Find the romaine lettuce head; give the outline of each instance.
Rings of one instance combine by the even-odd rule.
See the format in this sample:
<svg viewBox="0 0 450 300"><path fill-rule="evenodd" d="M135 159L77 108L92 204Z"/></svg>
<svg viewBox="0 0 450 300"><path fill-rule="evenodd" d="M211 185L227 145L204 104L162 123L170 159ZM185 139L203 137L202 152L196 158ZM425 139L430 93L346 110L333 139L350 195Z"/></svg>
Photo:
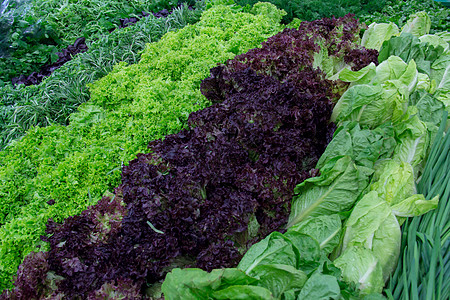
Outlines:
<svg viewBox="0 0 450 300"><path fill-rule="evenodd" d="M370 191L373 191L377 192L378 197L387 202L387 204L391 206L397 204L416 193L416 189L414 181L414 172L412 167L409 163L402 161L391 159L382 161L375 166L375 172L372 179L372 182L369 187Z"/></svg>
<svg viewBox="0 0 450 300"><path fill-rule="evenodd" d="M365 31L361 41L362 46L368 49L375 49L379 51L384 41L389 40L391 37L399 34L399 29L394 23L390 22L391 23L374 23L370 24L368 29Z"/></svg>
<svg viewBox="0 0 450 300"><path fill-rule="evenodd" d="M427 13L425 11L421 11L411 15L409 19L406 24L402 27L401 33L410 33L417 37L419 37L428 34L430 30L431 26L431 20Z"/></svg>
<svg viewBox="0 0 450 300"><path fill-rule="evenodd" d="M439 100L444 105L446 110L450 112L450 60L449 63L442 76L441 80L438 84L436 91L434 95L438 101Z"/></svg>
<svg viewBox="0 0 450 300"><path fill-rule="evenodd" d="M415 89L418 79L418 73L416 64L413 59L406 63L400 57L396 56L391 56L376 67L376 81L381 84L387 81L399 80L399 81L408 87L408 91L411 92Z"/></svg>
<svg viewBox="0 0 450 300"><path fill-rule="evenodd" d="M417 89L414 93L410 95L409 102L408 101L409 108L413 107L417 108L417 115L421 121L425 122L426 125L429 131L434 132L437 127L441 123L443 114L445 107L444 105L436 96L429 93L424 90Z"/></svg>
<svg viewBox="0 0 450 300"><path fill-rule="evenodd" d="M417 113L404 120L403 118L402 122L399 122L394 126L397 140L398 142L394 152L393 158L399 161L403 161L411 165L417 170L421 170L420 165L423 164L429 150L431 131L435 126L429 123L430 127L430 131L426 123L421 121Z"/></svg>
<svg viewBox="0 0 450 300"><path fill-rule="evenodd" d="M390 122L381 125L374 129L364 129L356 122L352 122L348 121L343 123L335 132L333 138L320 158L316 166L319 169L323 167L327 161L340 155L348 155L354 160L356 165L364 166L372 169L374 164L378 159L388 158L392 156L396 143L394 136L394 129Z"/></svg>
<svg viewBox="0 0 450 300"><path fill-rule="evenodd" d="M372 78L371 83L367 84L354 85L345 92L336 104L331 117L331 121L341 123L345 121L357 121L363 126L374 128L389 120L396 122L400 120L406 112L408 99L411 92L415 90L418 79L418 72L414 60L411 60L407 65L400 57L392 56L376 67L376 76Z"/></svg>
<svg viewBox="0 0 450 300"><path fill-rule="evenodd" d="M379 52L378 60L380 63L386 60L392 56L398 56L408 64L411 60L414 60L417 66L417 70L420 72L428 75L431 81L440 82L446 69L450 63L450 51L444 51L444 47L441 45L435 45L428 42L421 42L419 38L409 33L403 33L397 37L393 37L389 40L384 42Z"/></svg>
<svg viewBox="0 0 450 300"><path fill-rule="evenodd" d="M360 246L353 246L348 248L333 262L335 266L341 269L342 273L342 279L347 282L352 282L359 285L362 294L379 293L382 291L384 284L382 268L378 260L374 255L372 251Z"/></svg>
<svg viewBox="0 0 450 300"><path fill-rule="evenodd" d="M399 224L396 218L392 213L391 209L388 203L378 196L377 192L373 191L367 194L357 203L345 225L345 231L342 246L342 252L345 253L346 249L353 246L363 247L368 250L370 250L377 260L382 270L383 276L383 281L387 280L389 276L394 269L400 252L401 238L401 232Z"/></svg>
<svg viewBox="0 0 450 300"><path fill-rule="evenodd" d="M315 217L325 215L331 215L344 212L350 210L357 199L362 192L367 186L369 178L373 170L364 167L356 166L350 156L340 156L332 159L327 162L321 170L321 176L307 179L297 186L294 191L296 195L294 196L288 223L286 228L288 228L311 217Z"/></svg>
<svg viewBox="0 0 450 300"><path fill-rule="evenodd" d="M399 218L417 216L421 215L437 207L438 201L437 197L427 201L422 194L416 194L415 178L413 168L409 163L392 159L383 161L376 165L372 182L369 187L370 190L377 193L379 198L387 202L391 209L393 214Z"/></svg>
<svg viewBox="0 0 450 300"><path fill-rule="evenodd" d="M423 73L418 73L418 81L416 87L416 91L419 90L423 90L431 94L433 94L436 88L436 82L434 81L432 82L429 77L429 76Z"/></svg>

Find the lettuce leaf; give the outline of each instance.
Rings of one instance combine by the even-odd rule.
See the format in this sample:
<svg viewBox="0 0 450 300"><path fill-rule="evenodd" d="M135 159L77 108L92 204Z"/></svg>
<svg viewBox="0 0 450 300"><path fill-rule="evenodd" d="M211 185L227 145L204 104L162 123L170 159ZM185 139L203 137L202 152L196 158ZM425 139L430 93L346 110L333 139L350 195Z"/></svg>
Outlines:
<svg viewBox="0 0 450 300"><path fill-rule="evenodd" d="M180 295L183 295L183 299L191 300L203 299L207 299L212 295L214 291L223 289L231 285L248 285L253 284L258 280L249 276L242 271L234 268L220 269L216 269L209 273L197 268L182 269L176 268L167 274L163 283L161 289L167 299L180 299Z"/></svg>
<svg viewBox="0 0 450 300"><path fill-rule="evenodd" d="M366 126L374 128L390 120L395 123L399 121L406 112L409 95L415 89L418 79L418 73L415 62L411 60L409 63L405 63L400 57L392 56L376 67L376 74L368 84L361 84L352 86L344 93L335 106L332 113L331 120L340 124L345 121L355 121L359 122L361 126Z"/></svg>
<svg viewBox="0 0 450 300"><path fill-rule="evenodd" d="M367 186L372 170L364 167L356 166L349 156L336 157L328 161L321 170L321 176L307 179L297 186L294 191L297 194L294 196L288 223L287 228L311 217L341 213L350 210L353 205L361 193Z"/></svg>
<svg viewBox="0 0 450 300"><path fill-rule="evenodd" d="M363 247L353 246L347 249L344 253L333 262L342 272L342 279L347 282L352 282L359 285L360 290L364 294L369 294L375 292L380 293L384 285L382 270L380 263L374 255L372 251Z"/></svg>
<svg viewBox="0 0 450 300"><path fill-rule="evenodd" d="M320 249L323 255L328 256L326 255L330 254L339 243L339 239L342 227L341 223L341 219L338 214L334 214L329 216L320 216L308 219L289 228L288 232L293 231L305 234L315 238L319 244Z"/></svg>
<svg viewBox="0 0 450 300"><path fill-rule="evenodd" d="M392 212L388 203L378 195L376 191L371 191L364 196L355 206L350 216L345 225L345 232L342 244L342 248L341 252L345 252L346 249L352 246L362 247L372 252L382 270L383 278L383 284L395 267L400 251L401 235L400 226Z"/></svg>

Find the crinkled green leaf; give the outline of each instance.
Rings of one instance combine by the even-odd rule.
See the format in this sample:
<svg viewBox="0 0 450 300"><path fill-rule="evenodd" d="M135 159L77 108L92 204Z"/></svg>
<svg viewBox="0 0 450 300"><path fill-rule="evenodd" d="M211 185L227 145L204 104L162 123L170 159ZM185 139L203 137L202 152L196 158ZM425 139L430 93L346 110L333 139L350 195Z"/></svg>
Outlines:
<svg viewBox="0 0 450 300"><path fill-rule="evenodd" d="M378 261L382 270L384 280L386 280L395 267L400 251L401 233L399 224L394 216L388 203L374 191L371 191L362 198L355 206L350 216L345 225L345 232L342 244L342 250L344 253L346 249L353 246L363 247L371 251Z"/></svg>
<svg viewBox="0 0 450 300"><path fill-rule="evenodd" d="M315 238L319 244L319 247L322 252L322 254L326 255L330 254L339 243L339 240L342 226L341 222L341 218L336 214L328 216L319 216L308 219L291 227L288 232L293 231L305 234Z"/></svg>
<svg viewBox="0 0 450 300"><path fill-rule="evenodd" d="M351 214L344 227L345 232L342 244L342 251L353 245L361 245L368 249L372 249L373 238L374 234L385 220L388 218L391 213L390 207L387 202L380 198L376 192L373 191L366 194L355 206Z"/></svg>
<svg viewBox="0 0 450 300"><path fill-rule="evenodd" d="M374 256L372 251L363 247L353 246L346 249L334 262L335 265L341 269L343 281L352 282L359 285L359 287L363 294L378 293L382 291L384 284L382 270L381 266L376 257Z"/></svg>
<svg viewBox="0 0 450 300"><path fill-rule="evenodd" d="M371 174L371 170L363 167L357 167L349 156L334 158L328 161L321 170L321 176L308 179L298 185L295 189L296 196L294 196L288 223L288 228L308 218L324 215L330 215L349 210L353 205L357 198L366 187L368 183L368 178Z"/></svg>
<svg viewBox="0 0 450 300"><path fill-rule="evenodd" d="M437 82L441 81L443 74L449 63L450 59L450 55L448 52L444 52L444 49L441 45L436 47L426 42L421 42L418 37L416 37L409 33L402 33L400 36L391 38L390 40L384 42L380 51L378 59L380 63L392 56L398 56L408 64L411 60L414 60L417 66L417 70L422 73L427 74L433 81L433 79Z"/></svg>
<svg viewBox="0 0 450 300"><path fill-rule="evenodd" d="M297 268L305 272L308 276L311 274L319 267L321 258L321 252L319 243L316 238L313 238L312 236L294 231L287 231L284 235L285 238L289 239L298 251L299 254L297 262Z"/></svg>
<svg viewBox="0 0 450 300"><path fill-rule="evenodd" d="M439 199L439 195L430 200L426 200L422 194L415 194L411 196L396 204L391 206L393 214L399 217L408 217L419 216L426 213L431 210L435 209L437 207Z"/></svg>
<svg viewBox="0 0 450 300"><path fill-rule="evenodd" d="M419 119L424 122L433 124L437 126L439 125L442 119L442 114L445 108L444 104L440 101L433 95L430 94L423 90L418 90L410 96L409 103L410 106L413 105L417 107Z"/></svg>
<svg viewBox="0 0 450 300"><path fill-rule="evenodd" d="M305 273L291 266L287 265L277 264L271 265L260 265L254 268L250 274L251 275L258 279L258 286L266 288L272 292L273 296L277 298L281 298L284 294L290 291L297 292L302 288L306 281L307 277Z"/></svg>
<svg viewBox="0 0 450 300"><path fill-rule="evenodd" d="M371 191L376 191L380 198L387 202L388 205L393 206L416 193L416 189L414 181L414 172L412 167L409 163L402 161L389 159L391 160L386 160L377 164L372 180L372 182L369 187Z"/></svg>
<svg viewBox="0 0 450 300"><path fill-rule="evenodd" d="M446 51L449 49L449 45L447 41L442 37L435 34L426 34L421 36L420 35L419 40L423 43L429 43L435 47L441 46L445 49L443 50Z"/></svg>
<svg viewBox="0 0 450 300"><path fill-rule="evenodd" d="M354 160L356 165L372 168L374 163L379 159L386 158L391 156L397 143L394 138L394 128L390 123L386 123L374 129L362 129L358 122L344 122L335 132L332 140L329 144L317 163L316 168L322 168L327 161L334 157L341 155L348 155Z"/></svg>
<svg viewBox="0 0 450 300"><path fill-rule="evenodd" d="M386 60L379 64L376 68L376 76L375 80L379 83L383 83L389 80L397 80L399 81L408 87L408 91L411 92L415 89L417 82L418 73L415 61L411 60L407 63L397 56L391 56Z"/></svg>
<svg viewBox="0 0 450 300"><path fill-rule="evenodd" d="M417 37L419 37L429 33L431 26L431 20L427 13L424 11L420 11L410 16L409 20L407 22L402 28L401 33L410 33Z"/></svg>
<svg viewBox="0 0 450 300"><path fill-rule="evenodd" d="M208 299L214 291L222 289L234 285L247 285L255 283L257 279L250 277L240 270L231 268L223 269L216 269L209 273L200 269L194 268L182 269L176 268L167 274L162 286L162 291L166 299L180 299L180 295L182 295L184 299Z"/></svg>
<svg viewBox="0 0 450 300"><path fill-rule="evenodd" d="M227 300L236 300L240 299L245 300L253 300L251 299L258 300L265 299L269 300L272 299L276 299L268 289L262 287L245 285L240 286L236 284L235 286L231 286L222 290L214 292L212 296L213 299L222 300L220 299Z"/></svg>
<svg viewBox="0 0 450 300"><path fill-rule="evenodd" d="M318 273L314 273L308 280L301 291L297 299L300 300L319 300L338 299L340 292L340 288L336 277L329 275L325 275Z"/></svg>
<svg viewBox="0 0 450 300"><path fill-rule="evenodd" d="M363 68L358 71L352 71L351 69L347 68L342 69L339 73L334 76L330 78L331 80L340 79L341 81L353 83L350 86L357 84L365 84L370 83L370 82L376 75L376 67L374 63L370 63L370 64Z"/></svg>
<svg viewBox="0 0 450 300"><path fill-rule="evenodd" d="M401 122L395 125L396 136L398 141L398 143L393 156L396 160L403 161L410 164L414 167L418 166L423 163L427 155L430 144L430 129L432 129L433 124L428 125L420 120L419 116L416 114Z"/></svg>

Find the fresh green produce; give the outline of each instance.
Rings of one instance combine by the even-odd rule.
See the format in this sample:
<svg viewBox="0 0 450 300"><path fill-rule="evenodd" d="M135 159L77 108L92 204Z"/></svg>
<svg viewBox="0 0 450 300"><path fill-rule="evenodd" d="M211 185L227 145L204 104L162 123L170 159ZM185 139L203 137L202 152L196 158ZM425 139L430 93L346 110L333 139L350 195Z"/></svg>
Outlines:
<svg viewBox="0 0 450 300"><path fill-rule="evenodd" d="M157 290L158 281L172 268L188 264L206 269L235 266L247 249L267 234L284 226L289 212L289 205L295 185L308 177L334 130L334 126L328 122L332 110L333 84L325 79L325 74L313 67L316 51L329 51L337 62L352 66L360 66L364 50L357 45L360 24L350 17L302 23L298 29L287 29L264 42L261 48L255 48L211 70L211 76L201 82L201 91L215 105L189 114L187 129L150 143L150 153L140 155L122 170L122 183L117 189L112 205L106 196L96 205L78 215L67 219L60 225L52 221L47 224L47 237L41 238L51 244L48 259L33 253L21 267L15 289L6 295L10 297L25 293L30 297L47 296L50 289L54 295L85 298L100 291L101 286L111 284L117 280L131 280L138 291L151 284L153 290ZM310 239L308 243L316 244L319 251L330 252L338 237L334 226L340 226L340 220L330 223L319 219L298 229L308 233L322 224L327 224L332 232L324 231L319 240L320 245ZM100 223L102 219L119 220L106 231ZM277 57L281 61L293 61L292 65L270 63L269 57ZM258 275L268 281L273 268L258 267L259 272L266 272L268 276ZM48 274L57 274L61 280L47 281ZM123 198L127 210L117 205L117 200ZM336 44L344 46L340 51L332 52ZM304 61L303 69L299 70L296 60ZM275 269L280 273L292 271L283 267ZM32 283L26 280L28 274L34 274ZM269 8L258 5L253 8ZM105 256L100 253L116 253ZM110 102L103 105L116 105Z"/></svg>
<svg viewBox="0 0 450 300"><path fill-rule="evenodd" d="M202 15L201 20L178 31L166 34L159 42L148 44L138 64L128 66L124 63L118 64L110 74L91 85L91 100L80 107L77 113L71 115L69 126L54 125L29 130L26 136L1 152L0 182L1 186L0 235L0 287L4 289L12 285L11 280L23 258L32 251L46 250L48 246L38 239L43 235L48 218L52 218L57 222L81 212L88 206L97 202L105 192L119 186L122 163L133 159L137 153L145 151L149 141L177 132L185 126L189 113L208 106L209 102L199 91L200 81L208 75L211 67L251 48L257 47L261 42L279 31L282 12L265 3L254 8L253 14L241 12L238 7L214 6Z"/></svg>
<svg viewBox="0 0 450 300"><path fill-rule="evenodd" d="M20 85L14 88L9 84L0 89L0 97L1 101L0 112L0 150L15 140L23 136L31 127L38 126L44 127L55 123L65 125L69 124L69 115L75 111L79 105L89 100L89 93L87 85L109 73L117 63L121 61L131 64L137 63L140 58L140 52L145 49L145 44L159 40L165 33L182 28L199 20L201 13L205 7L204 3L199 3L193 11L184 6L176 9L166 18L157 18L150 16L141 20L132 26L116 30L110 34L103 36L96 41L89 43L89 50L78 55L72 60L53 72L51 76L38 85L34 86L28 86Z"/></svg>

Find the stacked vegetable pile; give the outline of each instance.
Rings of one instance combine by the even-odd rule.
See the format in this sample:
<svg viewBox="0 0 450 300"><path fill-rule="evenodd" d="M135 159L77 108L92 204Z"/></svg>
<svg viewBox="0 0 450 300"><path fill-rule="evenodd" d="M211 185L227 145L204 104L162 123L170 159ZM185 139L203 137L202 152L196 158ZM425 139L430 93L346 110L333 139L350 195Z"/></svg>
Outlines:
<svg viewBox="0 0 450 300"><path fill-rule="evenodd" d="M166 35L159 43L149 44L137 65L119 64L105 77L91 85L91 101L81 106L67 127L55 126L35 129L2 153L1 184L12 193L3 195L0 259L1 284L6 287L22 258L29 253L19 268L13 290L4 292L0 298L85 298L89 299L159 297L162 291L167 299L229 298L262 299L380 299L383 287L395 268L400 251L407 255L407 247L401 248L401 225L407 218L425 213L438 205L438 195L430 193L431 201L416 193L415 181L431 172L424 167L432 138L442 135L447 122L446 113L438 133L444 110L449 110L450 55L446 33L428 36L430 21L426 14L417 14L400 30L393 24L372 24L360 40L361 25L350 17L289 24L290 28L270 38L262 46L231 59L279 31L283 13L270 4L257 4L246 14L240 7L211 4L197 24ZM427 288L437 279L436 295L448 296L448 287L443 283L446 259L442 259L437 274L427 277ZM432 233L434 243L448 247L448 225ZM435 222L444 222L442 200ZM432 252L431 261L436 268L437 252ZM392 294L398 298L403 287L399 286ZM403 280L413 288L415 279ZM121 160L123 169L121 185L119 179ZM114 194L103 191L117 187ZM228 59L225 64L210 68Z"/></svg>
<svg viewBox="0 0 450 300"><path fill-rule="evenodd" d="M104 35L121 26L121 19L132 17L137 17L143 12L156 12L166 9L170 9L177 5L178 1L163 0L149 1L139 1L133 0L129 1L115 0L101 1L95 0L62 2L53 0L11 0L1 2L0 11L0 26L2 33L0 51L0 86L9 83L11 79L37 71L45 64L55 63L59 58L58 52L72 44L78 39L83 37L92 41ZM194 0L187 3L193 5Z"/></svg>

